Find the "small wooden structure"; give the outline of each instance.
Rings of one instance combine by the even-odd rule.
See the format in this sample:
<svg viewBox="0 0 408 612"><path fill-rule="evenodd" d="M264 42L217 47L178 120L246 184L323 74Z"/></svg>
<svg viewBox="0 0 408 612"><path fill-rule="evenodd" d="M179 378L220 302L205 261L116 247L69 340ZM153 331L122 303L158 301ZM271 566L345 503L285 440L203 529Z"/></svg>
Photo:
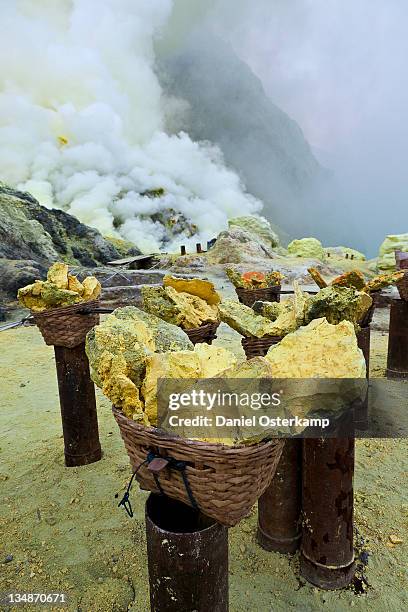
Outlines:
<svg viewBox="0 0 408 612"><path fill-rule="evenodd" d="M155 254L150 254L148 255L141 255L129 257L108 262L107 266L126 268L133 270L142 269L148 269L152 265Z"/></svg>

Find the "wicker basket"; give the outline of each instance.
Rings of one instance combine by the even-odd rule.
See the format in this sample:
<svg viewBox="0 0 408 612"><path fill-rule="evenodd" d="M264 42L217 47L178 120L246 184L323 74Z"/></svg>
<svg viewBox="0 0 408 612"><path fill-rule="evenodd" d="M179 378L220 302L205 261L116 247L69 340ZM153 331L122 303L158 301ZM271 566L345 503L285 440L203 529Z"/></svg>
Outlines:
<svg viewBox="0 0 408 612"><path fill-rule="evenodd" d="M254 289L249 289L238 287L235 289L240 303L250 307L257 301L280 302L280 297L281 285L276 285L276 286L264 288Z"/></svg>
<svg viewBox="0 0 408 612"><path fill-rule="evenodd" d="M213 340L217 339L216 332L220 322L214 322L212 323L208 323L197 328L184 330L193 344L202 343L206 343L211 345Z"/></svg>
<svg viewBox="0 0 408 612"><path fill-rule="evenodd" d="M256 338L246 337L242 339L241 343L246 355L247 359L250 359L257 356L265 356L271 346L277 344L282 340L282 336L265 336L261 338Z"/></svg>
<svg viewBox="0 0 408 612"><path fill-rule="evenodd" d="M112 408L134 471L146 460L150 451L162 457L171 457L176 460L186 462L185 473L194 499L202 513L229 527L233 526L249 514L253 506L269 485L273 477L282 452L284 440L268 440L249 446L237 446L231 447L186 439L172 435L158 429L145 427L126 417L117 408ZM192 506L181 472L167 467L157 475L163 492L170 497ZM141 488L154 492L160 492L157 482L152 472L145 466L141 467L136 476Z"/></svg>
<svg viewBox="0 0 408 612"><path fill-rule="evenodd" d="M401 299L408 302L408 269L407 272L406 270L403 279L397 283L397 286Z"/></svg>
<svg viewBox="0 0 408 612"><path fill-rule="evenodd" d="M89 314L80 314L82 309L92 307L97 307L99 303L98 299L93 301L84 302L65 307L50 309L40 313L32 312L35 321L47 345L62 346L68 348L73 348L85 342L86 335L93 327L99 323L99 315L95 313Z"/></svg>

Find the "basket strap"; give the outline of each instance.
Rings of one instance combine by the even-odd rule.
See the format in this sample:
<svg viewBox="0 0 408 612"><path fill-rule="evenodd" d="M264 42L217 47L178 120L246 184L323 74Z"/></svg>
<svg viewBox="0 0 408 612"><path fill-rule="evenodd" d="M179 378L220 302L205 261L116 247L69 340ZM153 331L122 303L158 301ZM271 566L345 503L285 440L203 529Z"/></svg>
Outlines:
<svg viewBox="0 0 408 612"><path fill-rule="evenodd" d="M143 462L141 462L133 473L123 497L117 506L119 507L123 506L129 517L133 518L133 509L129 497L132 484L134 479L139 471L144 465L152 463L154 460L158 459L165 460L168 466L180 472L182 477L185 488L191 504L194 509L199 510L199 507L196 501L190 485L186 471L187 463L184 461L177 460L172 457L162 457L150 451ZM159 480L158 472L151 470L161 495L165 495L165 494ZM114 498L118 498L118 494L116 494Z"/></svg>
<svg viewBox="0 0 408 612"><path fill-rule="evenodd" d="M180 472L182 477L185 488L191 504L194 509L199 510L199 507L194 497L188 478L186 471L187 464L185 461L177 460L172 457L168 456L163 458L150 452L149 457L149 463L155 459L163 459L166 461L169 468L172 468ZM154 471L153 474L158 488L161 494L165 495L163 490L159 481L159 473Z"/></svg>
<svg viewBox="0 0 408 612"><path fill-rule="evenodd" d="M131 503L129 498L130 492L131 487L134 479L138 472L143 466L149 462L149 458L146 458L143 462L142 461L133 473L128 485L126 491L118 505L119 507L123 506L126 512L131 519L133 516L133 511ZM115 498L118 498L119 494L115 494Z"/></svg>
<svg viewBox="0 0 408 612"><path fill-rule="evenodd" d="M194 497L188 478L186 471L187 464L183 461L178 461L171 458L170 464L173 468L177 470L181 473L186 490L191 504L194 509L199 510L199 507Z"/></svg>

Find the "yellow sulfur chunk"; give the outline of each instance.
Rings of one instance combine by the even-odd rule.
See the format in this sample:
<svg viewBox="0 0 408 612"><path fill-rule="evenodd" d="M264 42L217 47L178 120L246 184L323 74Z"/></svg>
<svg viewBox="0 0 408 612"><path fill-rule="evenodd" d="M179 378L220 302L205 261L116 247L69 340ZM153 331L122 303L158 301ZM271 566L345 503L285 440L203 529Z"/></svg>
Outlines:
<svg viewBox="0 0 408 612"><path fill-rule="evenodd" d="M237 360L234 354L230 351L221 347L218 347L204 343L200 343L195 346L194 351L199 358L201 369L201 378L210 378L215 377L223 371L236 365Z"/></svg>
<svg viewBox="0 0 408 612"><path fill-rule="evenodd" d="M273 378L361 378L366 376L366 365L362 351L358 348L356 336L353 324L348 321L343 321L336 325L332 325L324 318L314 320L308 325L288 335L277 345L271 347L267 353L266 358L272 366Z"/></svg>
<svg viewBox="0 0 408 612"><path fill-rule="evenodd" d="M218 310L217 306L207 304L204 300L199 297L183 292L178 292L172 287L167 287L165 290L171 301L175 304L179 311L177 316L179 325L185 329L193 329L199 327L204 323L209 322L214 322L218 320Z"/></svg>
<svg viewBox="0 0 408 612"><path fill-rule="evenodd" d="M34 312L41 312L45 310L47 306L45 302L41 297L42 282L36 281L35 283L19 289L18 292L18 300L21 305L28 308Z"/></svg>
<svg viewBox="0 0 408 612"><path fill-rule="evenodd" d="M68 264L57 262L52 265L48 271L47 276L47 280L55 285L59 289L68 289Z"/></svg>
<svg viewBox="0 0 408 612"><path fill-rule="evenodd" d="M146 374L142 388L142 393L145 403L145 412L150 424L157 425L157 405L158 379L163 378L183 379L190 378L195 379L200 377L201 369L201 365L199 357L195 352L189 351L177 351L179 352L159 353L152 354L146 358Z"/></svg>
<svg viewBox="0 0 408 612"><path fill-rule="evenodd" d="M76 276L73 276L68 274L68 288L70 291L74 291L80 295L82 296L82 295L84 291L84 287L82 283L78 280Z"/></svg>
<svg viewBox="0 0 408 612"><path fill-rule="evenodd" d="M164 276L163 283L165 287L172 287L178 292L191 294L200 298L210 305L218 305L221 299L219 295L216 291L213 283L212 282L200 279L185 279L168 276Z"/></svg>
<svg viewBox="0 0 408 612"><path fill-rule="evenodd" d="M90 277L85 278L82 284L84 289L83 294L82 292L82 297L84 301L88 301L97 299L101 293L101 285L99 281L93 276L88 276Z"/></svg>

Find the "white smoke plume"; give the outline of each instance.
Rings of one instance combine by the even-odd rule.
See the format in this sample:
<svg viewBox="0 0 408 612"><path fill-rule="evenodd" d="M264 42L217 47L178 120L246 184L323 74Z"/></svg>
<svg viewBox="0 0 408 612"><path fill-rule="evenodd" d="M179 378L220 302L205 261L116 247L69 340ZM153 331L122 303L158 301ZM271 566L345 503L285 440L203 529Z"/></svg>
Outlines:
<svg viewBox="0 0 408 612"><path fill-rule="evenodd" d="M133 242L143 251L154 251L164 248L167 232L163 224L149 218L152 214L171 209L197 227L196 237L182 231L166 248L171 249L182 243L209 239L226 226L228 217L240 214L250 214L260 210L261 203L245 192L238 175L224 165L221 152L211 144L194 144L187 134L167 135L165 131L166 108L175 102L164 99L155 71L154 41L172 14L173 0L33 0L1 0L0 51L3 60L0 66L0 180L29 191L45 206L62 208L106 235L120 236ZM144 191L164 189L162 197L145 197Z"/></svg>

